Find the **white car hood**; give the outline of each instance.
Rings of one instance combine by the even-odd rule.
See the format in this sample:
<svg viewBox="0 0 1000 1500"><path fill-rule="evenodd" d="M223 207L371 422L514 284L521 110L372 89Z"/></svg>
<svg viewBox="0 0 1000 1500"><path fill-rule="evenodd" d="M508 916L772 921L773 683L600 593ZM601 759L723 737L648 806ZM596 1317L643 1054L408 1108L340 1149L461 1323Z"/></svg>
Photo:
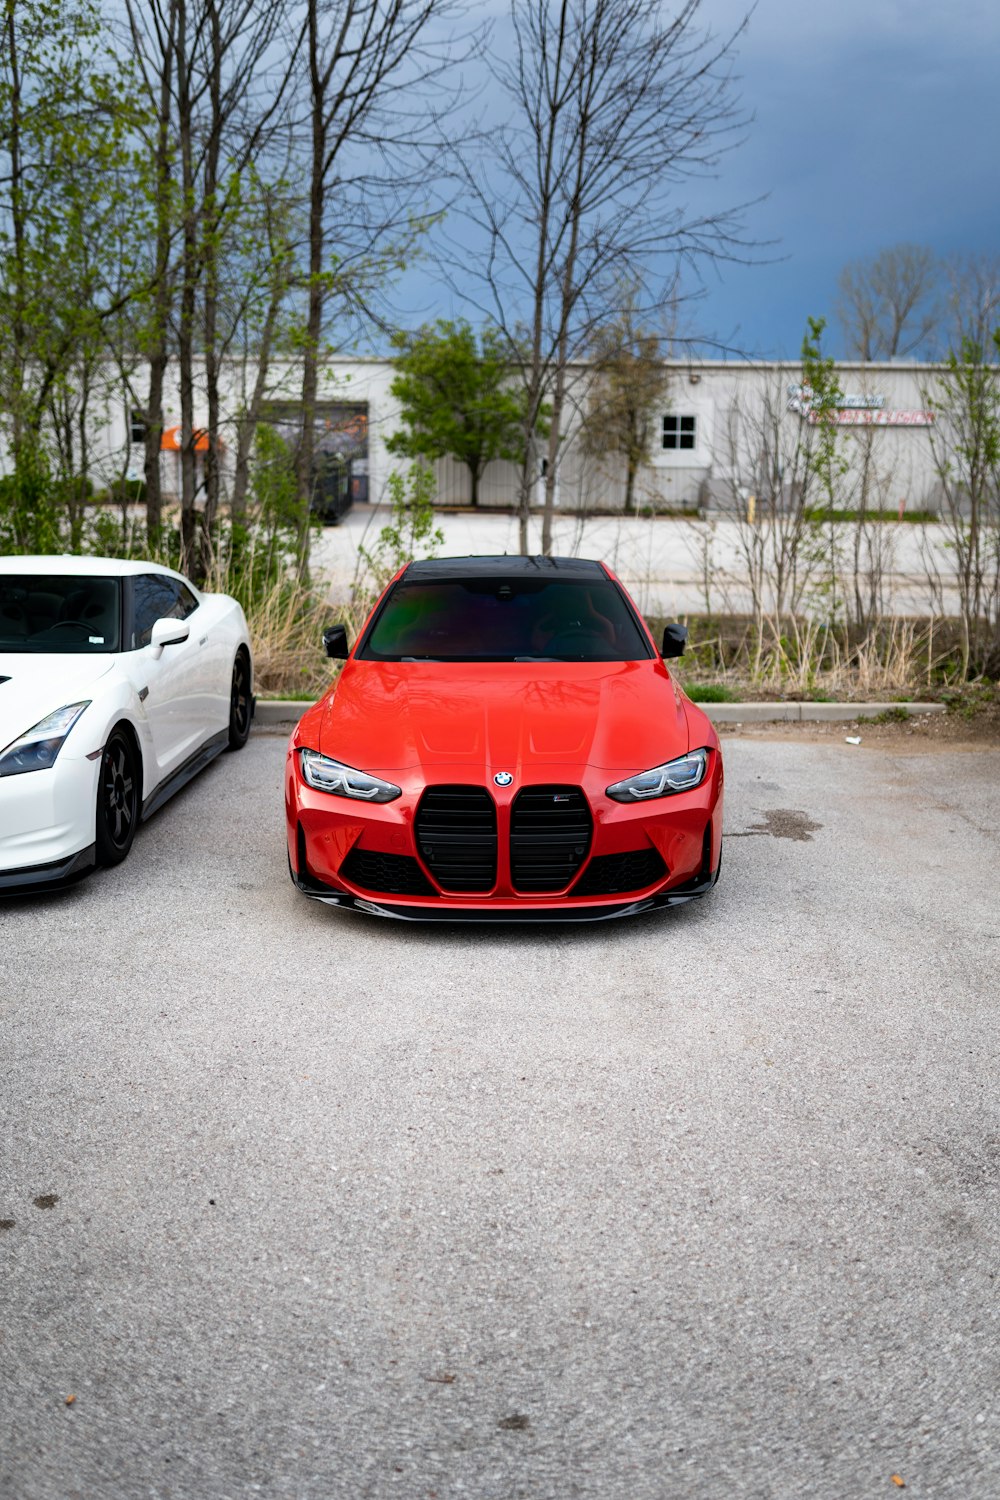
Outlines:
<svg viewBox="0 0 1000 1500"><path fill-rule="evenodd" d="M0 653L0 751L48 715L67 704L95 697L95 685L115 667L115 658L109 654L82 655L19 653Z"/></svg>

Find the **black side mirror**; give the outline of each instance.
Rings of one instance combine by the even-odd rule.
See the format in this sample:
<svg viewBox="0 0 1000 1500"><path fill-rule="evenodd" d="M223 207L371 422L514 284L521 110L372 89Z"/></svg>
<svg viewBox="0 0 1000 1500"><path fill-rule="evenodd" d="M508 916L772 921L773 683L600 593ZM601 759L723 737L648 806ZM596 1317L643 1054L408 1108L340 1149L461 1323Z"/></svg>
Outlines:
<svg viewBox="0 0 1000 1500"><path fill-rule="evenodd" d="M665 658L679 657L683 654L688 636L688 628L684 625L677 623L666 625L664 631L661 655Z"/></svg>
<svg viewBox="0 0 1000 1500"><path fill-rule="evenodd" d="M327 627L323 632L322 639L325 652L328 658L339 659L346 659L349 654L349 649L346 627L341 624L334 624Z"/></svg>

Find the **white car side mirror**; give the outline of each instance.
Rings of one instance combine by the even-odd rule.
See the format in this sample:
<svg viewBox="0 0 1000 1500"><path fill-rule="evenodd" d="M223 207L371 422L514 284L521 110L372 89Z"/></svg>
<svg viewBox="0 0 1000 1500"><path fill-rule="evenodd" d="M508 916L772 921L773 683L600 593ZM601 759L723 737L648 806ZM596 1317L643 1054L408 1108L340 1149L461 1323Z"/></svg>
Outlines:
<svg viewBox="0 0 1000 1500"><path fill-rule="evenodd" d="M153 624L151 632L150 645L153 656L158 659L161 655L164 647L182 643L188 639L190 634L190 627L187 621L169 618L160 618Z"/></svg>

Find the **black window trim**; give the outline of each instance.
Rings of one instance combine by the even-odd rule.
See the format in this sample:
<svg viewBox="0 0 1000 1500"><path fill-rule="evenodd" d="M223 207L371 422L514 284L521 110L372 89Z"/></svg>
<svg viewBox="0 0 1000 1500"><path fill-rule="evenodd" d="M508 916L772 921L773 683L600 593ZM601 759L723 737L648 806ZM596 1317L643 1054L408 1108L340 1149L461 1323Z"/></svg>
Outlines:
<svg viewBox="0 0 1000 1500"><path fill-rule="evenodd" d="M661 424L661 451L670 453L677 452L692 452L697 448L698 436L698 414L690 412L672 412L663 413ZM670 434L674 440L671 444L666 441L668 434L667 423L674 424ZM683 443L684 437L689 437L691 442Z"/></svg>
<svg viewBox="0 0 1000 1500"><path fill-rule="evenodd" d="M145 646L125 644L132 641L136 616L135 597L135 585L140 578L155 577L171 582L184 589L191 595L193 606L181 619L189 619L201 605L201 599L189 584L181 578L171 573L160 573L153 570L129 574L122 581L125 586L121 589L122 605L122 651L127 652L142 650Z"/></svg>

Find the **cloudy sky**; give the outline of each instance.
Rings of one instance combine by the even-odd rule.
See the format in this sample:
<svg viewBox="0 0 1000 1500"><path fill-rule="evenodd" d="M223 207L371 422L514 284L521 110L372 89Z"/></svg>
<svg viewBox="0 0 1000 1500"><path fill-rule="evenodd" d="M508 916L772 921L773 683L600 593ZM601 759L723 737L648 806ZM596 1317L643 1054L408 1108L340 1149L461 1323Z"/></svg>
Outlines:
<svg viewBox="0 0 1000 1500"><path fill-rule="evenodd" d="M798 356L807 316L828 316L831 353L841 353L834 313L837 275L843 265L904 241L929 246L937 253L970 252L1000 256L1000 7L995 0L963 0L949 10L928 0L804 0L759 0L734 57L742 106L752 116L742 144L723 158L718 180L695 184L686 192L689 203L700 211L763 198L745 217L748 237L761 243L757 265L705 268L703 294L685 310L686 327L725 348L757 357ZM732 33L746 12L744 0L702 0L701 18L718 36ZM427 281L416 300L422 317L472 311ZM476 15L493 19L495 46L508 27L506 0L480 0ZM505 106L487 74L472 81L487 119ZM708 341L702 352L718 352Z"/></svg>
<svg viewBox="0 0 1000 1500"><path fill-rule="evenodd" d="M732 187L738 197L769 196L748 219L759 239L775 238L778 264L726 269L721 283L712 278L695 316L704 329L764 357L797 353L807 315L831 314L841 265L903 240L928 245L938 252L969 251L1000 255L1000 7L988 0L966 0L950 9L926 0L837 0L830 4L797 4L790 0L760 0L738 52L743 100L756 117L744 144L726 160L717 190ZM729 0L705 0L703 11L720 28L733 24L741 9Z"/></svg>

